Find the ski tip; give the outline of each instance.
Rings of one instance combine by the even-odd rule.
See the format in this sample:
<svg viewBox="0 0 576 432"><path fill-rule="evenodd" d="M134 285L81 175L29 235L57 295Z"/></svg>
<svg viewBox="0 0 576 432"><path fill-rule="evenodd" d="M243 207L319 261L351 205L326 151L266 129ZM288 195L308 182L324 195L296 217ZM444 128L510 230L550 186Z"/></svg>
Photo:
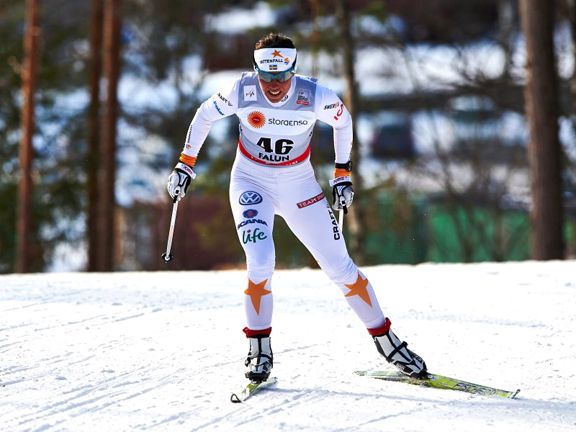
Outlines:
<svg viewBox="0 0 576 432"><path fill-rule="evenodd" d="M262 389L267 388L277 383L278 380L277 377L273 376L264 381L251 381L243 388L241 392L237 393L231 393L230 398L231 403L241 403L245 401L249 398L254 394Z"/></svg>
<svg viewBox="0 0 576 432"><path fill-rule="evenodd" d="M517 395L519 394L521 390L519 389L517 389L517 390L513 392L510 396L510 399L516 399Z"/></svg>

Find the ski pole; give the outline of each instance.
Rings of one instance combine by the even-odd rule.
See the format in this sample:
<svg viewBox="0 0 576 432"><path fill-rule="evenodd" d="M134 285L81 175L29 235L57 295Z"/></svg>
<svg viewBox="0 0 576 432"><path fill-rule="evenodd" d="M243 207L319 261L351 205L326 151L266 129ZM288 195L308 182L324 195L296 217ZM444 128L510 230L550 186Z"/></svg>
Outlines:
<svg viewBox="0 0 576 432"><path fill-rule="evenodd" d="M340 207L341 207L339 211L339 221L338 223L340 232L343 234L343 230L344 214L347 213L346 202L343 196L340 200Z"/></svg>
<svg viewBox="0 0 576 432"><path fill-rule="evenodd" d="M162 256L166 264L174 257L171 255L171 250L174 230L177 212L178 204L179 200L176 200L173 205L172 213L167 244L166 251Z"/></svg>
<svg viewBox="0 0 576 432"><path fill-rule="evenodd" d="M343 233L343 229L344 215L344 210L342 209L340 210L339 211L339 221L338 223L340 232Z"/></svg>

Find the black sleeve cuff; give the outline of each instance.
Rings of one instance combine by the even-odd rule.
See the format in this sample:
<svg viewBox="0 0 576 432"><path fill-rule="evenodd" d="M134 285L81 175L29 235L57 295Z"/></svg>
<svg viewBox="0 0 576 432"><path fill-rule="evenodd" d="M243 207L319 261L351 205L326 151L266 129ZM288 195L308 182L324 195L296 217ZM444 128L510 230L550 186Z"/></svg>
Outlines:
<svg viewBox="0 0 576 432"><path fill-rule="evenodd" d="M352 161L349 160L348 162L344 163L335 163L335 168L338 169L343 169L350 172L352 171Z"/></svg>

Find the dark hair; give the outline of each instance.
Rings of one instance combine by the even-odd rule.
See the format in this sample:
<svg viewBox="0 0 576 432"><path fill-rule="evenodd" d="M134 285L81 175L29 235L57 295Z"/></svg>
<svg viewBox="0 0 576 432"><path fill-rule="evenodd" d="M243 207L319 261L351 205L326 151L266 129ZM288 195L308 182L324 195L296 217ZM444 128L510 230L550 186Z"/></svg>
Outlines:
<svg viewBox="0 0 576 432"><path fill-rule="evenodd" d="M287 36L282 34L276 33L269 33L258 40L255 45L256 50L264 48L296 48L292 40Z"/></svg>

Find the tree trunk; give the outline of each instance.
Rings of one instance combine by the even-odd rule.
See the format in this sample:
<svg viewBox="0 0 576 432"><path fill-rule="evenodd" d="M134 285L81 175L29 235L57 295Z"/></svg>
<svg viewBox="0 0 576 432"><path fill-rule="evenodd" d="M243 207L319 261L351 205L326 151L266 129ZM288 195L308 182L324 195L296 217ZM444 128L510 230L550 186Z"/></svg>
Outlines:
<svg viewBox="0 0 576 432"><path fill-rule="evenodd" d="M558 136L558 82L555 64L554 45L554 20L555 2L551 0L520 0L520 9L522 26L526 41L527 59L527 79L524 92L527 118L529 125L530 139L528 147L528 155L531 177L532 208L531 212L532 252L533 258L539 260L564 259L562 186L561 175L561 149Z"/></svg>
<svg viewBox="0 0 576 432"><path fill-rule="evenodd" d="M20 149L20 175L17 210L17 227L16 272L24 273L31 271L31 255L32 207L33 182L32 181L33 137L35 125L34 95L35 97L37 63L38 59L38 49L40 32L39 17L39 0L26 0L26 26L24 42L24 49L25 57L21 73L23 102L22 109L22 135Z"/></svg>
<svg viewBox="0 0 576 432"><path fill-rule="evenodd" d="M569 21L571 30L572 52L572 57L576 60L576 0L566 0L565 8ZM570 79L570 88L572 99L572 103L570 107L571 112L575 112L576 98L576 68L573 68L572 75Z"/></svg>
<svg viewBox="0 0 576 432"><path fill-rule="evenodd" d="M91 12L90 41L89 75L90 103L88 113L88 140L87 173L88 204L87 219L88 253L87 271L96 271L100 269L98 258L99 244L98 211L99 195L98 172L100 164L100 83L102 75L102 43L103 9L103 0L92 0Z"/></svg>
<svg viewBox="0 0 576 432"><path fill-rule="evenodd" d="M515 35L515 19L514 4L516 0L500 0L498 6L498 26L497 39L504 54L504 67L502 71L502 79L510 80L510 76L513 65L513 39Z"/></svg>
<svg viewBox="0 0 576 432"><path fill-rule="evenodd" d="M311 57L312 61L311 70L311 76L316 77L318 73L318 56L319 50L320 32L319 28L318 21L320 15L321 7L320 0L309 0L309 6L311 10L311 24L312 26L308 42Z"/></svg>
<svg viewBox="0 0 576 432"><path fill-rule="evenodd" d="M114 217L116 204L115 193L116 165L116 140L118 109L117 90L119 76L120 54L120 0L106 0L104 12L104 73L106 84L106 100L103 121L103 139L101 148L100 181L101 188L99 211L100 231L99 250L100 271L114 271L115 245L115 224Z"/></svg>
<svg viewBox="0 0 576 432"><path fill-rule="evenodd" d="M344 76L346 83L346 88L344 98L345 105L351 113L353 124L353 135L355 141L356 135L356 124L358 108L358 93L355 76L354 42L352 38L350 27L351 18L350 15L349 2L346 0L338 0L337 9L337 13L341 36L341 44L343 56L343 62ZM351 233L350 244L352 253L356 261L363 264L364 260L365 216L363 208L358 199L353 207L350 208L347 219L350 235ZM353 144L351 158L353 162L353 180L355 189L359 194L363 189L363 180L359 169L361 164L359 146L357 142Z"/></svg>

